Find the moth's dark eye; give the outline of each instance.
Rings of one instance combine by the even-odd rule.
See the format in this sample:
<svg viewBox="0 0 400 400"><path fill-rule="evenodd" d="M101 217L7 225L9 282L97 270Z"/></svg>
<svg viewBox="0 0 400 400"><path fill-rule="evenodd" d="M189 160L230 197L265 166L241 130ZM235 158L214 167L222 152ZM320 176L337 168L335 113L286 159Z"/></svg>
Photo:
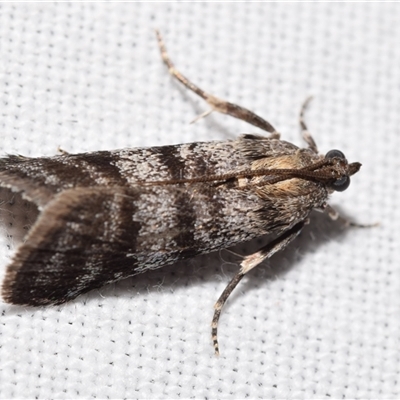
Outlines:
<svg viewBox="0 0 400 400"><path fill-rule="evenodd" d="M350 178L347 176L345 176L338 179L331 184L332 189L339 192L346 190L349 187L350 183ZM336 155L335 157L337 157Z"/></svg>
<svg viewBox="0 0 400 400"><path fill-rule="evenodd" d="M326 154L325 158L332 158L336 157L338 158L345 159L345 155L339 150L333 149L335 150L331 150Z"/></svg>

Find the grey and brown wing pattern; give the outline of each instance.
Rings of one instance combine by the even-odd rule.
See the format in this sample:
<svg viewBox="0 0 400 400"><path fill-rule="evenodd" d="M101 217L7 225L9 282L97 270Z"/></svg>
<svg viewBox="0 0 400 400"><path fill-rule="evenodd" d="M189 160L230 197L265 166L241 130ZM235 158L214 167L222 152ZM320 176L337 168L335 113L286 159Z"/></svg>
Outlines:
<svg viewBox="0 0 400 400"><path fill-rule="evenodd" d="M212 181L179 183L179 178L190 180L197 177L221 176L247 170L276 152L297 160L297 147L282 142L249 135L233 141L200 143L66 155L44 158L30 158L11 156L0 160L0 185L18 193L38 206L40 214L8 267L3 287L3 296L6 301L16 304L39 305L63 303L85 292L123 278L200 254L227 247L262 235L268 232L285 229L310 211L304 208L295 220L285 214L286 198L276 199L271 192L277 186L269 185L260 191L250 184L248 179L229 178ZM297 196L300 209L302 202L301 196Z"/></svg>
<svg viewBox="0 0 400 400"><path fill-rule="evenodd" d="M216 191L208 185L198 184L187 188L165 187L99 187L66 189L58 194L46 205L29 232L24 243L20 246L7 270L3 286L3 298L12 304L33 305L59 304L71 300L81 294L109 283L147 270L160 267L202 253L225 247L259 236L265 232L257 214L248 213L249 202L254 201L246 196L231 197L233 191L220 190Z"/></svg>
<svg viewBox="0 0 400 400"><path fill-rule="evenodd" d="M133 262L125 256L134 249L139 226L126 219L134 210L135 191L118 188L111 189L103 188L78 188L64 191L54 197L44 209L28 234L25 242L18 248L13 260L7 269L2 291L4 299L9 303L36 306L63 303L93 288L99 287L107 283L132 274Z"/></svg>

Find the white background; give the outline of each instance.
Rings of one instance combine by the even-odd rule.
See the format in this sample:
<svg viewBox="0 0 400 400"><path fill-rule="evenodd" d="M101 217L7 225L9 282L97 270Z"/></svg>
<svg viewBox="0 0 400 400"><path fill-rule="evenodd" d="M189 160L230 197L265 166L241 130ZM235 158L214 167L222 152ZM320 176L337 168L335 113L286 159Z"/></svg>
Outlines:
<svg viewBox="0 0 400 400"><path fill-rule="evenodd" d="M301 145L297 117L301 103L309 95L315 96L306 119L322 154L333 148L340 148L350 160L364 164L347 191L332 195L331 204L356 221L366 223L379 221L381 226L369 229L343 229L320 214L289 248L249 274L231 296L220 322L221 357L215 358L209 336L214 303L236 270L241 259L225 251L138 276L93 292L63 306L34 309L0 304L0 398L351 398L398 398L400 394L400 266L399 262L400 36L400 5L395 3L324 3L236 4L218 3L58 4L0 4L0 150L2 154L55 155L59 146L70 153L78 152L232 138L241 133L260 131L242 122L216 113L191 126L189 122L208 107L173 81L160 60L153 28L161 30L172 59L182 72L204 89L254 110L270 121L288 141ZM19 240L12 232L22 214L16 205L12 213L1 212L0 271L3 275ZM256 243L236 250L244 254L261 245Z"/></svg>

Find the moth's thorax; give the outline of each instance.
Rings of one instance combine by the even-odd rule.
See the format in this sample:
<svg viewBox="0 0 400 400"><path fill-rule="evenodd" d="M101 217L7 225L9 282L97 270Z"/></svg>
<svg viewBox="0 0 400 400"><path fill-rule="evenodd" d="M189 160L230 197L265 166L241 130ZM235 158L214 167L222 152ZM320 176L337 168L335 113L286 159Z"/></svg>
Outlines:
<svg viewBox="0 0 400 400"><path fill-rule="evenodd" d="M239 186L254 185L257 189L257 193L262 197L274 197L301 196L309 194L312 191L320 192L320 187L314 183L301 178L288 178L274 183L270 183L279 175L262 175L251 178L240 179ZM291 154L285 154L272 157L267 157L256 160L251 164L251 170L255 171L264 170L297 170L311 165L323 159L323 156L315 154L307 149L299 149ZM325 196L326 192L324 189L321 194Z"/></svg>
<svg viewBox="0 0 400 400"><path fill-rule="evenodd" d="M295 153L289 154L277 155L273 157L267 157L259 159L253 162L250 168L254 170L261 169L299 169L305 167L323 159L323 156L314 154L307 149L298 149Z"/></svg>

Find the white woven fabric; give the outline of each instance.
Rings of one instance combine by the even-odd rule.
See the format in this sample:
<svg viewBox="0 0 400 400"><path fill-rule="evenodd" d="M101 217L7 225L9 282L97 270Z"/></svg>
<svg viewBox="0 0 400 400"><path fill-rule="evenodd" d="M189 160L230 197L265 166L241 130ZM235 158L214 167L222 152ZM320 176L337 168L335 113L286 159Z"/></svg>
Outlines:
<svg viewBox="0 0 400 400"><path fill-rule="evenodd" d="M322 154L333 148L340 148L350 161L361 161L363 166L346 192L334 194L331 203L354 220L366 223L379 221L381 226L369 229L344 229L319 214L289 248L249 274L232 295L221 317L219 333L221 356L215 358L209 336L214 303L236 270L241 259L225 251L138 276L93 292L63 306L34 309L0 304L0 398L13 398L297 398L398 398L400 394L399 350L400 346L399 182L400 114L400 4L314 3L248 3L173 3L125 4L110 3L0 4L0 94L1 154L54 155L58 146L70 153L229 138L245 132L261 132L238 120L214 114L190 126L189 122L208 107L172 80L160 59L153 28L161 30L172 60L183 73L204 89L256 111L270 121L287 140L301 145L297 116L301 104L308 95L315 95L306 119ZM0 270L3 275L19 239L13 230L23 216L16 209L13 215L1 212ZM249 252L261 243L241 247L238 252Z"/></svg>

